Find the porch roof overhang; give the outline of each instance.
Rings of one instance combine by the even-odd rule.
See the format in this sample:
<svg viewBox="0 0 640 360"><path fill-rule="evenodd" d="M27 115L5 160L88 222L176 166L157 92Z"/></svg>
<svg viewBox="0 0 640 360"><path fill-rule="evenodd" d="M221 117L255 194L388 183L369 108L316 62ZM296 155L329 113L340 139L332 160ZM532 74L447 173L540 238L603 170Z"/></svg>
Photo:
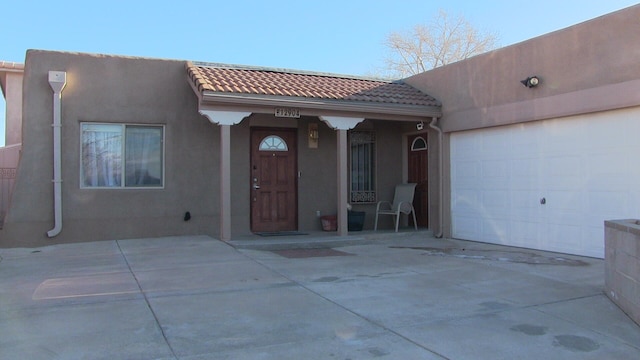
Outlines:
<svg viewBox="0 0 640 360"><path fill-rule="evenodd" d="M396 82L331 74L267 68L260 68L189 62L186 65L189 82L199 101L199 110L240 111L256 113L273 113L276 107L298 108L300 115L319 116L340 116L399 121L422 121L443 115L440 102L428 95L400 81Z"/></svg>

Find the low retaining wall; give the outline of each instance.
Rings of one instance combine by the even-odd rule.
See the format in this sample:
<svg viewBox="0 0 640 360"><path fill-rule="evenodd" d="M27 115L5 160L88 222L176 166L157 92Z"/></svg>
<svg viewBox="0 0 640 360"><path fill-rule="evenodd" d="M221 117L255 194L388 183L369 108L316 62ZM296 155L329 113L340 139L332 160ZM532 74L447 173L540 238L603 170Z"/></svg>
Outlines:
<svg viewBox="0 0 640 360"><path fill-rule="evenodd" d="M617 220L605 221L605 288L607 296L640 326L640 220L631 219L629 220Z"/></svg>

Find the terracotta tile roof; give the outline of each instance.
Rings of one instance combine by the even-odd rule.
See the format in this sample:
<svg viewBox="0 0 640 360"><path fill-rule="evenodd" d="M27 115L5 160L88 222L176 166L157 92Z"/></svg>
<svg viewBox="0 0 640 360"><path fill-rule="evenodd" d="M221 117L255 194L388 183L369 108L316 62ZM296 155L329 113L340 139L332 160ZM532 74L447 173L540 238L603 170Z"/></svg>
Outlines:
<svg viewBox="0 0 640 360"><path fill-rule="evenodd" d="M340 75L265 68L236 67L227 65L188 62L187 67L189 76L194 85L200 92L209 91L219 93L246 94L267 96L341 100L352 102L365 103L388 104L427 107L433 106L439 107L440 103L432 97L404 83L344 76Z"/></svg>

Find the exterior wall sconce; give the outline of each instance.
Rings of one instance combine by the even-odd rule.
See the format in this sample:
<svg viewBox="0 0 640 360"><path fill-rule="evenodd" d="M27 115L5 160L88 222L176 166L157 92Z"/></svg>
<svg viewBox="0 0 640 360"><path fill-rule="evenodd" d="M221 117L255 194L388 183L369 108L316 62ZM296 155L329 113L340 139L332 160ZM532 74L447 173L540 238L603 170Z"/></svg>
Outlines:
<svg viewBox="0 0 640 360"><path fill-rule="evenodd" d="M523 85L529 88L535 87L539 84L540 80L537 76L530 76L525 79L520 81Z"/></svg>
<svg viewBox="0 0 640 360"><path fill-rule="evenodd" d="M318 124L316 123L309 123L308 126L308 144L309 148L318 148L319 133L318 128Z"/></svg>

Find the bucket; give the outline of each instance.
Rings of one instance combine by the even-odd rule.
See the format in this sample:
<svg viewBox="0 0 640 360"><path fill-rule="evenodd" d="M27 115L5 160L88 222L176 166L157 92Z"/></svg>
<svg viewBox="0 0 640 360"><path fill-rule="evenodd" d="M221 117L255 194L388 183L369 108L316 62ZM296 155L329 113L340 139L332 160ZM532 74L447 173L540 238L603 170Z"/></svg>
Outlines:
<svg viewBox="0 0 640 360"><path fill-rule="evenodd" d="M337 216L335 215L328 215L326 216L322 216L321 219L322 227L323 231L336 231L337 229Z"/></svg>

